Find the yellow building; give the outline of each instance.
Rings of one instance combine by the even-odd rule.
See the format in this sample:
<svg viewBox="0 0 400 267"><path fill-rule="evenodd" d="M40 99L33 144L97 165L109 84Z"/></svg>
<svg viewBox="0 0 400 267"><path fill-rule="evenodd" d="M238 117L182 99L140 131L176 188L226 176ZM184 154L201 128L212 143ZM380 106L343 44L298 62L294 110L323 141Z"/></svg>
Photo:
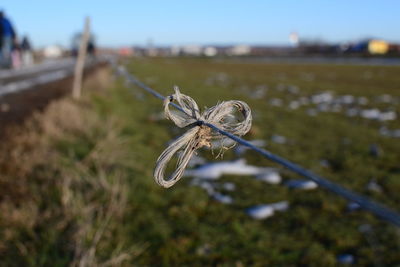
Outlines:
<svg viewBox="0 0 400 267"><path fill-rule="evenodd" d="M385 54L388 52L389 48L389 44L386 42L382 40L370 40L368 44L368 52L371 54L381 54L379 55Z"/></svg>

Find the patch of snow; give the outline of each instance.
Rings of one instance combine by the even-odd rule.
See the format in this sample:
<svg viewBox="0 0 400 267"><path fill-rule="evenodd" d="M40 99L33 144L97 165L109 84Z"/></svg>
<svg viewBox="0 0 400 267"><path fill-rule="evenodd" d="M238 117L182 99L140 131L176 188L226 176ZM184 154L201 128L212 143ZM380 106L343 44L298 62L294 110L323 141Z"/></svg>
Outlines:
<svg viewBox="0 0 400 267"><path fill-rule="evenodd" d="M366 189L370 191L378 193L382 193L383 190L381 186L374 180L370 180L368 184L366 185Z"/></svg>
<svg viewBox="0 0 400 267"><path fill-rule="evenodd" d="M217 179L226 174L235 175L256 175L262 172L265 168L260 168L255 166L247 165L245 159L238 159L240 160L211 163L206 164L195 169L186 170L184 174L185 176L189 176L196 177L204 179Z"/></svg>
<svg viewBox="0 0 400 267"><path fill-rule="evenodd" d="M285 144L287 142L286 137L279 135L273 135L271 138L272 142L280 144Z"/></svg>
<svg viewBox="0 0 400 267"><path fill-rule="evenodd" d="M330 162L328 160L324 159L322 159L321 161L320 159L320 164L322 167L329 168L330 166Z"/></svg>
<svg viewBox="0 0 400 267"><path fill-rule="evenodd" d="M351 104L355 102L355 97L351 95L344 95L340 97L340 102L344 104Z"/></svg>
<svg viewBox="0 0 400 267"><path fill-rule="evenodd" d="M398 129L390 130L385 127L381 127L379 131L382 136L397 138L400 138L400 129Z"/></svg>
<svg viewBox="0 0 400 267"><path fill-rule="evenodd" d="M270 105L278 107L281 107L283 103L282 99L276 98L271 98L269 102Z"/></svg>
<svg viewBox="0 0 400 267"><path fill-rule="evenodd" d="M225 182L227 183L223 183L221 187L223 187L221 188L227 191L234 191L236 189L236 185L235 184L230 182Z"/></svg>
<svg viewBox="0 0 400 267"><path fill-rule="evenodd" d="M210 195L214 194L215 190L213 184L207 181L205 181L201 179L194 179L191 181L191 185L193 186L197 186L203 189Z"/></svg>
<svg viewBox="0 0 400 267"><path fill-rule="evenodd" d="M298 109L300 107L300 103L299 102L294 100L295 101L291 101L289 105L289 108L293 110Z"/></svg>
<svg viewBox="0 0 400 267"><path fill-rule="evenodd" d="M249 97L255 99L260 99L264 97L265 96L268 89L268 87L264 85L260 85L256 87L254 91L249 94Z"/></svg>
<svg viewBox="0 0 400 267"><path fill-rule="evenodd" d="M258 180L272 184L278 184L280 183L282 179L279 173L275 171L271 170L272 171L266 171L257 175L256 178Z"/></svg>
<svg viewBox="0 0 400 267"><path fill-rule="evenodd" d="M286 211L289 207L289 205L287 201L283 201L281 202L274 203L268 204L263 204L251 207L245 210L246 214L253 218L254 219L261 220L265 219L274 215L275 211Z"/></svg>
<svg viewBox="0 0 400 267"><path fill-rule="evenodd" d="M290 188L301 189L306 190L310 190L315 189L319 186L313 181L309 180L289 180L284 184Z"/></svg>
<svg viewBox="0 0 400 267"><path fill-rule="evenodd" d="M347 206L347 209L350 211L354 211L360 209L360 205L358 203L354 202L349 202Z"/></svg>
<svg viewBox="0 0 400 267"><path fill-rule="evenodd" d="M386 112L381 112L378 117L377 119L381 121L386 121L395 120L397 119L397 115L396 112L392 111L388 111Z"/></svg>
<svg viewBox="0 0 400 267"><path fill-rule="evenodd" d="M366 109L361 111L360 116L367 119L378 119L380 115L380 111L377 109Z"/></svg>
<svg viewBox="0 0 400 267"><path fill-rule="evenodd" d="M222 194L218 192L216 192L212 194L211 197L217 201L224 204L232 204L233 202L233 198L227 195Z"/></svg>
<svg viewBox="0 0 400 267"><path fill-rule="evenodd" d="M247 165L245 159L237 159L239 160L211 163L205 164L195 169L189 169L185 171L184 176L189 176L195 178L192 183L201 184L201 180L215 180L219 179L222 175L248 175L255 176L259 180L272 184L276 184L280 183L282 178L278 172L274 168L259 167ZM221 187L228 191L234 190L235 185L230 183L226 183Z"/></svg>
<svg viewBox="0 0 400 267"><path fill-rule="evenodd" d="M324 92L322 93L321 93L314 95L311 97L311 101L315 104L330 102L332 102L333 98L333 96L331 92Z"/></svg>

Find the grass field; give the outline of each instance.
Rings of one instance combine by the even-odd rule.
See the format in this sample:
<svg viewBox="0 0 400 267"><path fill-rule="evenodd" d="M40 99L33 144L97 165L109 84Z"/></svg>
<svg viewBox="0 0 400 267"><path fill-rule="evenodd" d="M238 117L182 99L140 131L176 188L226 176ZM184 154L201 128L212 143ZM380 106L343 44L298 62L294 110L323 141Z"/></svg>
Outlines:
<svg viewBox="0 0 400 267"><path fill-rule="evenodd" d="M161 102L137 88L128 88L122 78L116 78L104 88L87 92L82 102L65 99L54 103L15 132L12 143L2 144L0 159L0 256L2 263L9 266L122 265L225 265L336 266L340 255L352 255L356 265L400 265L400 231L363 210L349 211L345 200L320 188L310 191L290 189L283 185L271 185L246 176L225 176L214 183L232 182L237 186L234 192L224 192L235 200L230 206L216 201L200 188L190 185L191 178L185 178L170 189L160 188L154 181L152 175L156 160L169 141L184 132L171 122L158 119L163 109ZM144 82L165 95L173 94L173 85L178 85L183 93L195 99L200 107L215 105L218 101L235 99L247 102L253 110L253 128L245 138L267 140L267 149L346 187L400 211L400 139L391 135L392 131L400 128L399 119L381 121L360 116L363 110L377 109L399 114L400 96L400 67L242 63L238 61L215 61L206 59L139 58L126 62L128 70ZM289 201L289 209L264 220L254 220L245 213L246 208L259 204L284 201ZM251 165L278 167L284 180L301 178L249 151L243 156ZM318 100L323 93L339 101L331 104ZM218 161L205 149L198 153L211 161ZM367 183L375 180L381 190L368 190ZM237 159L231 150L225 153L224 160ZM285 144L273 142L275 136L284 136Z"/></svg>

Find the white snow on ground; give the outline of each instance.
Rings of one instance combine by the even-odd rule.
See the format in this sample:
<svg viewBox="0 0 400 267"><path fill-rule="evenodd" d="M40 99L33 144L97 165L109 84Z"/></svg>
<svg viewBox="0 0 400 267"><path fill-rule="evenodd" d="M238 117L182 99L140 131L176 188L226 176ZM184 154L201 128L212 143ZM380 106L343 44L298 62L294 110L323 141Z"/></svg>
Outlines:
<svg viewBox="0 0 400 267"><path fill-rule="evenodd" d="M397 119L397 115L396 112L392 111L388 111L386 112L380 112L378 119L378 120L382 121L386 121L395 120Z"/></svg>
<svg viewBox="0 0 400 267"><path fill-rule="evenodd" d="M278 107L282 106L283 102L282 99L278 98L271 98L269 102L270 105Z"/></svg>
<svg viewBox="0 0 400 267"><path fill-rule="evenodd" d="M272 142L279 144L285 144L287 141L286 137L279 135L273 135L271 138Z"/></svg>
<svg viewBox="0 0 400 267"><path fill-rule="evenodd" d="M325 92L321 93L314 95L311 97L311 101L315 104L323 103L332 102L334 98L331 92Z"/></svg>
<svg viewBox="0 0 400 267"><path fill-rule="evenodd" d="M203 189L210 195L212 195L215 191L214 185L210 182L202 179L196 178L194 178L191 182L190 184L193 186L197 186Z"/></svg>
<svg viewBox="0 0 400 267"><path fill-rule="evenodd" d="M360 209L360 205L358 203L354 202L349 202L347 205L347 210L350 211L354 211Z"/></svg>
<svg viewBox="0 0 400 267"><path fill-rule="evenodd" d="M234 201L233 197L219 192L220 190L232 192L236 190L235 184L230 182L220 183L212 182L218 179L223 175L253 175L259 180L273 184L277 184L281 182L281 178L278 172L271 168L262 168L250 165L247 165L245 159L238 159L240 160L211 163L205 164L195 169L190 169L185 171L184 175L193 177L191 185L200 187L200 188L204 189L211 198L223 204L232 204ZM277 209L282 209L277 206L276 206Z"/></svg>
<svg viewBox="0 0 400 267"><path fill-rule="evenodd" d="M235 191L236 187L234 183L226 182L227 183L223 183L221 186L221 188L227 191Z"/></svg>
<svg viewBox="0 0 400 267"><path fill-rule="evenodd" d="M373 192L377 193L381 193L383 192L383 188L374 180L370 180L366 186L366 189Z"/></svg>
<svg viewBox="0 0 400 267"><path fill-rule="evenodd" d="M225 204L232 204L234 202L232 197L223 194L218 192L216 192L212 194L211 197L217 201L222 203Z"/></svg>
<svg viewBox="0 0 400 267"><path fill-rule="evenodd" d="M382 136L397 138L400 138L400 129L389 130L389 129L385 127L381 127L379 131Z"/></svg>
<svg viewBox="0 0 400 267"><path fill-rule="evenodd" d="M318 186L315 182L308 180L290 180L285 183L289 188L301 189L306 190L311 190L317 188Z"/></svg>
<svg viewBox="0 0 400 267"><path fill-rule="evenodd" d="M362 110L360 116L361 114L361 117L368 119L378 119L380 114L380 111L377 109L365 109L367 110Z"/></svg>
<svg viewBox="0 0 400 267"><path fill-rule="evenodd" d="M273 169L269 168L263 168L250 165L247 165L245 159L237 159L239 160L211 163L206 164L194 169L186 170L184 174L186 176L196 177L198 178L215 180L219 178L224 175L253 175L255 176L273 172ZM274 179L277 180L276 176Z"/></svg>
<svg viewBox="0 0 400 267"><path fill-rule="evenodd" d="M289 203L286 201L282 201L280 202L265 204L257 205L249 208L245 210L246 214L247 214L254 219L261 220L265 219L274 215L275 211L286 211L289 207Z"/></svg>
<svg viewBox="0 0 400 267"><path fill-rule="evenodd" d="M200 187L201 188L205 190L210 197L219 202L225 204L232 204L234 201L232 197L228 195L223 194L217 191L216 192L216 187L218 187L227 191L234 191L236 187L233 183L225 183L221 185L218 185L202 179L196 178L194 178L191 183L191 185Z"/></svg>
<svg viewBox="0 0 400 267"><path fill-rule="evenodd" d="M307 96L300 96L296 99L285 100L288 110L296 110L304 106L308 106L304 111L310 116L316 116L320 113L330 112L335 113L342 113L349 117L359 117L370 120L377 120L383 122L396 120L398 116L393 106L389 106L383 110L373 107L363 108L371 102L368 98L364 96L342 95L335 95L334 92L326 91ZM399 103L400 100L390 95L383 95L374 99L373 103L383 103L395 105ZM284 105L284 100L275 97L268 100L270 105L279 107ZM280 91L284 90L285 86L283 85L278 87Z"/></svg>
<svg viewBox="0 0 400 267"><path fill-rule="evenodd" d="M272 184L277 184L281 183L282 178L281 177L279 173L273 170L269 171L266 170L266 171L257 175L256 178L258 180Z"/></svg>

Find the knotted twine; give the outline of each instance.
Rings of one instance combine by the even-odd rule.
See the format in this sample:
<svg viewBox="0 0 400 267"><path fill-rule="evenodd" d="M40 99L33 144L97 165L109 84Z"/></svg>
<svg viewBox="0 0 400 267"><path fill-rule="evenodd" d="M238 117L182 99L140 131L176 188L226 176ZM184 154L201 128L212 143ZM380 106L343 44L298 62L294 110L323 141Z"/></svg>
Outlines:
<svg viewBox="0 0 400 267"><path fill-rule="evenodd" d="M155 181L162 187L168 188L174 185L182 176L189 161L196 150L204 146L211 147L211 140L222 139L226 137L203 124L205 123L212 124L222 130L238 136L243 136L250 130L252 119L251 111L248 105L244 102L236 100L226 101L217 104L201 113L196 102L190 97L181 93L178 87L173 87L176 93L164 99L164 111L166 118L171 120L180 128L188 127L189 130L170 144L162 153L157 160L156 166L154 172ZM168 179L164 179L164 174L168 163L171 159L180 149L184 151L178 156L177 166L175 170ZM171 112L169 103L176 101L181 108L181 112ZM237 116L236 112L240 112L244 117L241 121Z"/></svg>

